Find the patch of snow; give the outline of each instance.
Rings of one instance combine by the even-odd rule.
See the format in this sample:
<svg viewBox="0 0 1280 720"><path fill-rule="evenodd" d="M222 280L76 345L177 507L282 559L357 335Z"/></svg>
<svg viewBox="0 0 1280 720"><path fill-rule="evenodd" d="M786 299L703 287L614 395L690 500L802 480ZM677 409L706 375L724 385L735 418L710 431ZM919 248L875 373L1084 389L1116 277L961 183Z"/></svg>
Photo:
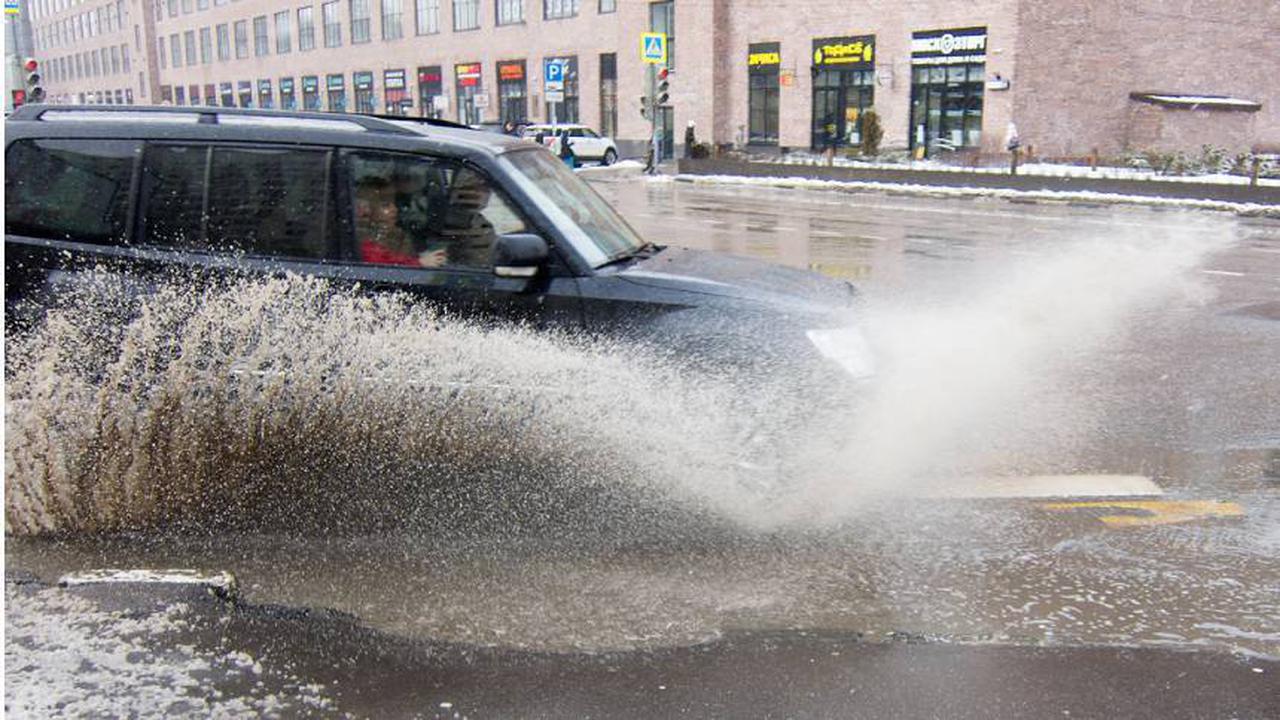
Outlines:
<svg viewBox="0 0 1280 720"><path fill-rule="evenodd" d="M1249 177L1224 173L1184 176L1160 175L1148 168L1101 166L1096 168L1062 163L1030 162L1018 165L1019 175L1043 177L1066 177L1135 180L1158 182L1200 183L1213 184L1246 185L1251 181ZM882 170L906 170L997 175L1008 175L1008 165L996 167L975 167L951 165L932 160L910 160L898 162L861 160L853 158L834 157L831 165L837 167ZM825 166L826 162L821 156L808 153L791 153L762 162L786 165ZM1259 178L1259 186L1280 187L1280 178Z"/></svg>
<svg viewBox="0 0 1280 720"><path fill-rule="evenodd" d="M270 692L261 681L244 684L244 690L234 697L224 697L217 685L235 681L249 671L256 676L264 672L261 663L244 652L201 651L191 645L177 644L175 634L192 628L191 607L180 602L159 613L140 616L125 612L104 612L90 601L56 587L29 592L6 583L5 602L5 715L12 718L181 716L226 717L296 716L336 711L336 707L319 686L305 683L282 673L271 673L275 685L287 688L288 695Z"/></svg>
<svg viewBox="0 0 1280 720"><path fill-rule="evenodd" d="M1153 95L1146 96L1153 100L1169 103L1192 105L1208 104L1253 107L1259 104L1253 101L1238 98L1218 96L1168 95Z"/></svg>
<svg viewBox="0 0 1280 720"><path fill-rule="evenodd" d="M1092 191L1032 191L1000 188L939 186L919 184L860 181L841 181L796 177L758 177L727 175L680 175L676 176L649 176L646 180L660 182L680 181L696 184L719 184L852 192L862 191L899 193L933 197L987 197L1000 199L1031 200L1050 202L1076 202L1100 204L1130 204L1227 212L1243 215L1280 218L1280 205L1183 198L1118 194Z"/></svg>
<svg viewBox="0 0 1280 720"><path fill-rule="evenodd" d="M58 584L64 586L71 586L108 583L139 583L193 585L205 586L225 593L234 591L236 584L235 578L230 572L221 572L214 574L203 574L195 570L180 569L160 570L138 569L121 570L115 569L101 569L68 574L61 577Z"/></svg>

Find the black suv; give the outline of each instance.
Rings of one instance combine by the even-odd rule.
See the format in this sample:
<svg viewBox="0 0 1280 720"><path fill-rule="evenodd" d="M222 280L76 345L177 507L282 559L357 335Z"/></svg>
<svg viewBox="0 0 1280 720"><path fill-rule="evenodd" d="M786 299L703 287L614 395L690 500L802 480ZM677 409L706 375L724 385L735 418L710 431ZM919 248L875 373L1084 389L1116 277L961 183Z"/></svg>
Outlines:
<svg viewBox="0 0 1280 720"><path fill-rule="evenodd" d="M794 373L818 368L834 377L866 376L872 370L854 319L852 286L810 273L719 254L665 247L644 241L587 185L547 150L517 138L476 131L446 122L350 115L217 108L33 106L20 107L6 122L6 329L21 321L20 307L39 306L83 269L107 267L141 278L174 271L199 274L302 273L350 286L407 293L461 316L625 337L744 367Z"/></svg>

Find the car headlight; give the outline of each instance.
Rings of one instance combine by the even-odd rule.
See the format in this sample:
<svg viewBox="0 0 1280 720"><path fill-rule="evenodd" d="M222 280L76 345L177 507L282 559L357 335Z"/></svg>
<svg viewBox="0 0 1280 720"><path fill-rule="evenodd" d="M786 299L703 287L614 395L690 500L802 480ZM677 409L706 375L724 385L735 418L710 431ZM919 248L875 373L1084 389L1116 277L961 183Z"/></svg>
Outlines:
<svg viewBox="0 0 1280 720"><path fill-rule="evenodd" d="M856 326L832 329L811 329L806 331L806 335L822 356L834 362L856 379L869 379L875 375L875 362L868 343L860 330Z"/></svg>

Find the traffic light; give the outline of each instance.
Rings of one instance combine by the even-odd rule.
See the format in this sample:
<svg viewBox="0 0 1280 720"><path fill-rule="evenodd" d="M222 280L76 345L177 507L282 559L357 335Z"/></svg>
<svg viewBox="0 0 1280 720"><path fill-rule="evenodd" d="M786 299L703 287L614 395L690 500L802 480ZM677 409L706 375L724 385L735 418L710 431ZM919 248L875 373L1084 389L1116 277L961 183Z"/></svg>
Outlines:
<svg viewBox="0 0 1280 720"><path fill-rule="evenodd" d="M655 106L662 106L667 103L669 96L669 69L664 66L659 69L657 73L657 84L655 96Z"/></svg>
<svg viewBox="0 0 1280 720"><path fill-rule="evenodd" d="M23 67L27 73L26 82L27 88L25 101L33 103L42 103L45 97L45 91L41 84L42 78L39 72L39 62L33 58L27 58L24 62Z"/></svg>
<svg viewBox="0 0 1280 720"><path fill-rule="evenodd" d="M643 117L647 118L649 115L649 97L644 95L640 96L640 113Z"/></svg>

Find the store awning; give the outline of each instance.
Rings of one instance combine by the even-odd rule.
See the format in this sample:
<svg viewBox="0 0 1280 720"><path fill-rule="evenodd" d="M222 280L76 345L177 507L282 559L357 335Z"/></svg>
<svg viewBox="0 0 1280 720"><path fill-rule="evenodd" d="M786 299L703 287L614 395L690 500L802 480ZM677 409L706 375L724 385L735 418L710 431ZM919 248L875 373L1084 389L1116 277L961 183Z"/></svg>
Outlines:
<svg viewBox="0 0 1280 720"><path fill-rule="evenodd" d="M1261 109L1261 104L1255 101L1230 96L1152 92L1130 92L1130 99L1170 108L1239 111L1255 112Z"/></svg>

